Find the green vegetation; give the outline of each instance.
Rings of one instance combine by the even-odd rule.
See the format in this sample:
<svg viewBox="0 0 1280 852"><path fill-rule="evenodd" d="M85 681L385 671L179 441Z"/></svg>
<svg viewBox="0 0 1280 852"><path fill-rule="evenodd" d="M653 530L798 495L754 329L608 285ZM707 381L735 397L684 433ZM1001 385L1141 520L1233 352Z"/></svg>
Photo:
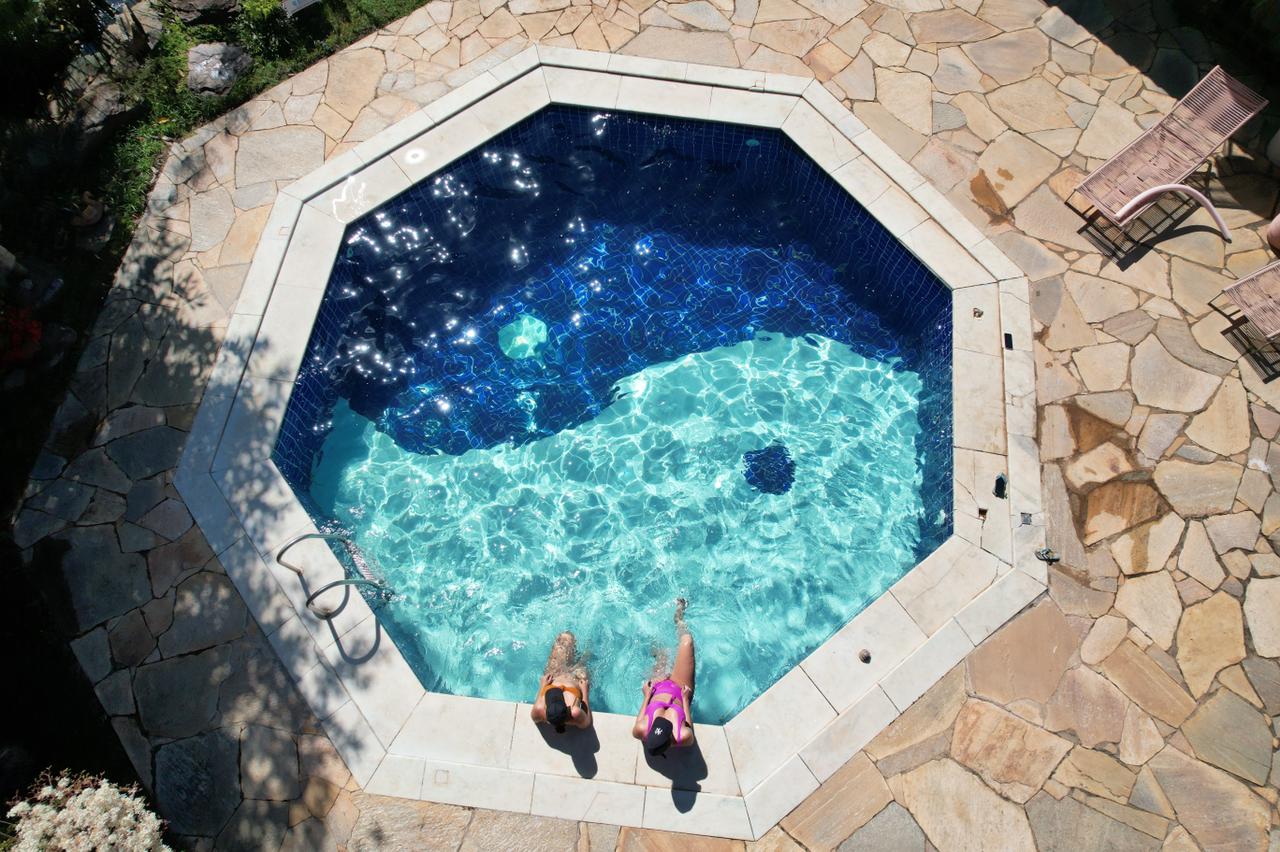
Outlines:
<svg viewBox="0 0 1280 852"><path fill-rule="evenodd" d="M164 15L164 29L157 44L132 67L113 66L112 76L134 108L123 126L85 158L49 116L51 100L71 107L60 94L67 66L90 45L96 44L112 15L106 0L0 0L0 56L6 57L6 85L0 93L0 245L14 253L39 285L60 278L64 282L54 298L29 310L14 300L13 279L0 292L0 345L11 357L0 359L0 429L6 437L0 453L0 517L12 512L74 369L77 352L94 320L120 258L127 246L169 144L293 74L420 6L425 0L323 0L287 19L276 0L243 0L241 11L218 23L186 24L154 0ZM241 45L253 58L253 65L224 97L202 97L187 89L187 51L197 43L223 41ZM79 343L54 367L24 361L28 324L36 334L56 323L80 333ZM94 200L105 202L107 214L117 219L108 242L86 243L71 224L74 216Z"/></svg>

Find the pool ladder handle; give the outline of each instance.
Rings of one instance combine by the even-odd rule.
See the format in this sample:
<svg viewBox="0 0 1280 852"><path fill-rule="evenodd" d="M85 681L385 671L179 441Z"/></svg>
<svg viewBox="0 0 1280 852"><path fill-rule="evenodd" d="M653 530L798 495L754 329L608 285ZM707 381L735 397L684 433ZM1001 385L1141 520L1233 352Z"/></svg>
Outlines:
<svg viewBox="0 0 1280 852"><path fill-rule="evenodd" d="M372 575L362 554L352 540L339 533L301 533L285 544L276 554L277 563L294 572L305 581L305 576L302 566L287 562L284 558L287 551L304 540L315 539L329 541L340 541L352 556L352 560L362 577L356 578L343 578L329 582L310 594L305 601L305 606L318 617L324 620L332 619L342 607L326 610L315 604L316 599L327 591L344 586L366 586L376 590L384 600L389 600L392 594L390 588L381 580Z"/></svg>

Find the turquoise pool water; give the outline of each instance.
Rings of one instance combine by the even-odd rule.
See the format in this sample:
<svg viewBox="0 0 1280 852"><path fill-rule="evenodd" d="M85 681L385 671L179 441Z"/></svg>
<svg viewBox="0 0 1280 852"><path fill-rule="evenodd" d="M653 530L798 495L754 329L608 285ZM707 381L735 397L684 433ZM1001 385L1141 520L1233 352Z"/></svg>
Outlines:
<svg viewBox="0 0 1280 852"><path fill-rule="evenodd" d="M677 595L689 599L688 619L697 642L699 671L695 718L718 722L731 717L917 562L928 529L945 529L945 518L925 518L920 460L922 379L893 358L871 359L819 335L792 337L764 332L754 339L684 356L645 368L617 383L615 401L588 422L523 444L428 456L406 450L372 422L339 402L309 489L319 510L349 529L398 594L382 617L399 646L430 689L504 699L531 700L553 637L564 628L574 630L591 658L594 707L633 714L655 645L673 646L672 605ZM763 493L747 483L743 454L781 443L794 461L794 481L783 493ZM536 421L538 408L531 398L527 415Z"/></svg>

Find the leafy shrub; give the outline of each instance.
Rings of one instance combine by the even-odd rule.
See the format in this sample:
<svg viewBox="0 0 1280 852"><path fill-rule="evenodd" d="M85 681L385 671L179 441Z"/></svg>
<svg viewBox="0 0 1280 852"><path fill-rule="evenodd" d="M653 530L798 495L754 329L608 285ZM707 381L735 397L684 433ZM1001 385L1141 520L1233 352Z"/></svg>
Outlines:
<svg viewBox="0 0 1280 852"><path fill-rule="evenodd" d="M168 850L162 839L163 823L137 794L137 787L119 788L103 778L88 775L70 776L64 773L56 779L49 775L44 776L24 799L14 804L6 816L15 823L16 842L11 848L17 852L37 852L48 849L69 850L123 849L136 850Z"/></svg>
<svg viewBox="0 0 1280 852"><path fill-rule="evenodd" d="M5 58L6 81L0 99L0 117L23 116L42 109L44 100L56 87L68 62L75 56L81 44L94 41L110 18L110 7L107 0L0 0L0 55Z"/></svg>

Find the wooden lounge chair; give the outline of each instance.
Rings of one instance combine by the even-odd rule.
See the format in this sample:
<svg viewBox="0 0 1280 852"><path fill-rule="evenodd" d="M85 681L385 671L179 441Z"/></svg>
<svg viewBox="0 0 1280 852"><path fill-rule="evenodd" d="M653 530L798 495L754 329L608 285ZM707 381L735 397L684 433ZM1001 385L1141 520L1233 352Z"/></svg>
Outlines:
<svg viewBox="0 0 1280 852"><path fill-rule="evenodd" d="M1280 334L1280 261L1276 261L1229 286L1209 302L1210 306L1229 321L1230 325L1223 333L1239 342L1264 375L1267 381L1280 376L1280 354L1272 343Z"/></svg>
<svg viewBox="0 0 1280 852"><path fill-rule="evenodd" d="M1176 192L1186 194L1209 211L1225 240L1230 241L1230 231L1206 195L1184 183L1236 131L1265 108L1268 101L1215 66L1165 117L1088 176L1076 189L1103 217L1122 230L1163 195Z"/></svg>

